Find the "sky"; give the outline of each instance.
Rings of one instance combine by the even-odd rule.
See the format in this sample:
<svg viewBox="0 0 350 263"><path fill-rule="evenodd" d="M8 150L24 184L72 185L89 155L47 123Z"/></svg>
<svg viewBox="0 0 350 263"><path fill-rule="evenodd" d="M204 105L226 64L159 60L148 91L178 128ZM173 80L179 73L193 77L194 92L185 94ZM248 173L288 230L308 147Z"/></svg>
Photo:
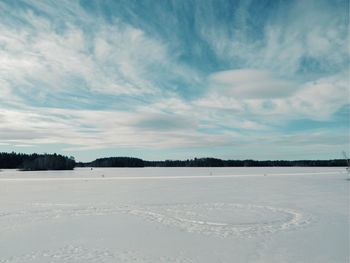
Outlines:
<svg viewBox="0 0 350 263"><path fill-rule="evenodd" d="M198 157L215 157L225 159L325 159L342 158L341 152L349 149L349 2L337 0L264 1L208 0L136 0L84 0L0 0L0 151L51 153L55 152L74 157L79 161L90 161L98 157L117 156L131 156L150 160L183 159Z"/></svg>

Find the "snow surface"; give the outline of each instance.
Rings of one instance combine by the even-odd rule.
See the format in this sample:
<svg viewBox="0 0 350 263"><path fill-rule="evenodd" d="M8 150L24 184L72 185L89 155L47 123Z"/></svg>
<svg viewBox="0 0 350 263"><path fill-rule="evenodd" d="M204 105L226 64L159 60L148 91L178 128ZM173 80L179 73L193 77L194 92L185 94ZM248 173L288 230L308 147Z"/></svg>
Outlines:
<svg viewBox="0 0 350 263"><path fill-rule="evenodd" d="M349 262L349 182L344 168L135 168L131 169L105 168L82 168L72 171L23 172L12 170L0 171L0 263L83 262L222 262L308 262Z"/></svg>

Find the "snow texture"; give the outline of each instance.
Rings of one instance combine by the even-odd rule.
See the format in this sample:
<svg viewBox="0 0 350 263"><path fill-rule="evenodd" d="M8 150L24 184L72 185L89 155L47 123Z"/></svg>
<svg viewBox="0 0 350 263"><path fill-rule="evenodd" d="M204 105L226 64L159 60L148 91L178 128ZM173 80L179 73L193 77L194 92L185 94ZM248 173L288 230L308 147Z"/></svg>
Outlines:
<svg viewBox="0 0 350 263"><path fill-rule="evenodd" d="M349 185L344 168L147 168L141 169L83 168L72 171L22 172L11 170L0 171L0 263L51 262L219 262L349 262L349 210Z"/></svg>

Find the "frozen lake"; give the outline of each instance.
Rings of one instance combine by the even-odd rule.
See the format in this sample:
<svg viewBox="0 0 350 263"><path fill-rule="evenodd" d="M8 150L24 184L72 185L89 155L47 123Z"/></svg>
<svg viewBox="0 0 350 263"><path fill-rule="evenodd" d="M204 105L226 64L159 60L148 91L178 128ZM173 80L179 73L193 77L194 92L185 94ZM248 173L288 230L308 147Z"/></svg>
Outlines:
<svg viewBox="0 0 350 263"><path fill-rule="evenodd" d="M135 168L131 169L105 168L82 168L72 171L22 172L4 169L0 173L0 263L83 262L189 262L207 263L222 262L277 262L333 263L349 261L349 183L346 179L345 168Z"/></svg>

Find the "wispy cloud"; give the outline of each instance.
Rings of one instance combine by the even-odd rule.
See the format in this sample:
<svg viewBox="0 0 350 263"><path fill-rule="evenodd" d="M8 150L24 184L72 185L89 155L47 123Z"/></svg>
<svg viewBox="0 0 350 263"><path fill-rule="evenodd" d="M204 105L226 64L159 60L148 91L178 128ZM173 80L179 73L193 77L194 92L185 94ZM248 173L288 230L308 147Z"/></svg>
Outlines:
<svg viewBox="0 0 350 263"><path fill-rule="evenodd" d="M127 148L136 155L156 150L168 156L180 150L196 155L213 155L227 158L240 157L264 157L257 153L260 146L278 158L281 153L276 144L286 148L284 156L292 158L299 152L310 153L318 151L326 155L326 147L330 149L328 156L334 156L347 143L349 95L348 8L348 1L294 1L290 2L252 1L184 1L162 1L156 6L131 0L126 2L33 1L0 2L0 148L29 149L38 145L42 149L68 150L79 156L82 151L91 151L91 159L95 150Z"/></svg>
<svg viewBox="0 0 350 263"><path fill-rule="evenodd" d="M210 75L210 86L217 92L225 96L235 97L240 99L245 98L245 99L256 98L271 98L288 96L296 90L296 84L291 81L281 79L273 76L271 72L266 70L246 69L240 69L238 70L234 70L218 72Z"/></svg>
<svg viewBox="0 0 350 263"><path fill-rule="evenodd" d="M348 2L340 1L336 4L331 1L304 1L300 0L286 3L282 2L249 1L232 11L237 19L231 21L227 27L219 27L214 23L203 21L202 36L210 45L218 56L228 64L235 67L269 69L283 76L307 77L310 72L332 73L336 70L342 70L348 62ZM217 19L212 14L213 19Z"/></svg>

